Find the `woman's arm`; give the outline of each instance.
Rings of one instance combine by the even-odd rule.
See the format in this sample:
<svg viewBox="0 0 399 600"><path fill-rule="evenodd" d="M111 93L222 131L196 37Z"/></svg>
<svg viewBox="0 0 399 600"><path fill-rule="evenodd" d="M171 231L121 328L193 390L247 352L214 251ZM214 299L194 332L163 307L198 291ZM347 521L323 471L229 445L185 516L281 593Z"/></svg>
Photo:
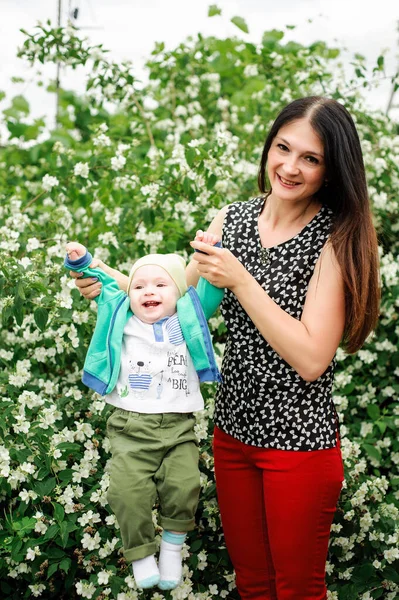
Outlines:
<svg viewBox="0 0 399 600"><path fill-rule="evenodd" d="M302 316L300 321L291 316L276 304L232 253L225 249L211 248L207 247L208 256L195 252L194 259L198 264L198 270L202 276L218 287L227 287L232 291L261 334L279 355L296 370L299 375L307 381L313 381L322 375L332 360L343 334L345 319L345 302L342 276L332 248L328 243L322 251L309 284ZM204 251L206 246L196 241L191 243L192 247Z"/></svg>
<svg viewBox="0 0 399 600"><path fill-rule="evenodd" d="M222 231L224 219L229 205L224 206L212 221L206 232L216 235L221 241L222 237ZM196 287L199 279L200 275L198 271L198 264L191 259L186 268L186 276L187 284Z"/></svg>

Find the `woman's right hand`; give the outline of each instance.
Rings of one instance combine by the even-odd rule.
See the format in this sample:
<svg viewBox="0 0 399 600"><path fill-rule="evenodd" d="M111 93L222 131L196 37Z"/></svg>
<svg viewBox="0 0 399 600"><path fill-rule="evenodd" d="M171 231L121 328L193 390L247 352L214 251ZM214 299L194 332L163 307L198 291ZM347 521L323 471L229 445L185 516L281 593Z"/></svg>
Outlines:
<svg viewBox="0 0 399 600"><path fill-rule="evenodd" d="M100 294L102 285L100 281L96 278L88 277L82 278L83 274L78 272L70 271L70 276L75 279L75 284L81 294L85 299L90 300L95 298ZM99 259L94 258L91 264L90 263L90 268L100 268L106 270L107 266Z"/></svg>

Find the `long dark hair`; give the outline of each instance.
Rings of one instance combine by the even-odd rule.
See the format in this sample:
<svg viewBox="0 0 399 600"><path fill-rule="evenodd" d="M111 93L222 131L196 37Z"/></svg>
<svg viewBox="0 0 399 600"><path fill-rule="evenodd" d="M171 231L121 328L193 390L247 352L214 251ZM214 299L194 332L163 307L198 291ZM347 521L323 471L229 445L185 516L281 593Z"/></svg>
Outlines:
<svg viewBox="0 0 399 600"><path fill-rule="evenodd" d="M362 345L370 332L376 327L379 313L380 293L378 269L378 250L376 233L373 224L367 188L365 170L359 137L353 119L343 105L334 100L322 97L313 96L295 100L285 107L277 117L266 139L262 154L258 176L259 190L267 194L266 173L267 156L272 143L281 127L299 119L306 118L323 143L327 185L320 188L316 197L321 203L330 207L334 214L334 222L331 234L331 243L343 276L345 295L345 324L343 344L348 353L356 352Z"/></svg>

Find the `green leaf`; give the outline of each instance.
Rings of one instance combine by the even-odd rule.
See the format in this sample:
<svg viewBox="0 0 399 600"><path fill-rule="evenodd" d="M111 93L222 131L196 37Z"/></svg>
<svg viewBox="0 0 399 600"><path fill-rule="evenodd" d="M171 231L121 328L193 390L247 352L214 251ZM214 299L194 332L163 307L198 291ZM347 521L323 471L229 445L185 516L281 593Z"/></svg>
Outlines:
<svg viewBox="0 0 399 600"><path fill-rule="evenodd" d="M44 535L44 539L47 540L54 539L58 533L59 529L59 527L57 524L54 524L50 525Z"/></svg>
<svg viewBox="0 0 399 600"><path fill-rule="evenodd" d="M113 596L116 598L121 590L122 587L125 583L124 579L123 579L119 577L112 577L112 578L109 583L109 588L110 586Z"/></svg>
<svg viewBox="0 0 399 600"><path fill-rule="evenodd" d="M262 43L265 45L274 45L281 40L284 36L284 32L274 29L273 30L265 32L262 37Z"/></svg>
<svg viewBox="0 0 399 600"><path fill-rule="evenodd" d="M216 15L220 15L222 14L222 10L216 5L210 5L208 9L208 17L212 17Z"/></svg>
<svg viewBox="0 0 399 600"><path fill-rule="evenodd" d="M216 175L212 174L208 177L206 184L207 189L210 190L215 186L217 179Z"/></svg>
<svg viewBox="0 0 399 600"><path fill-rule="evenodd" d="M194 148L186 148L185 153L185 155L187 162L190 167L193 167L195 160L196 156L197 156L196 152Z"/></svg>
<svg viewBox="0 0 399 600"><path fill-rule="evenodd" d="M11 547L11 556L12 560L17 561L17 557L19 556L19 553L23 545L23 541L19 538L15 537L12 542Z"/></svg>
<svg viewBox="0 0 399 600"><path fill-rule="evenodd" d="M62 451L66 451L71 452L71 453L80 451L81 449L80 445L72 442L62 442L57 445L57 449L61 450Z"/></svg>
<svg viewBox="0 0 399 600"><path fill-rule="evenodd" d="M38 327L43 332L45 328L48 320L48 311L45 309L41 307L35 309L34 314L34 319Z"/></svg>
<svg viewBox="0 0 399 600"><path fill-rule="evenodd" d="M56 484L56 479L54 477L38 482L34 487L34 491L42 498L45 496L49 496L51 492L54 488Z"/></svg>
<svg viewBox="0 0 399 600"><path fill-rule="evenodd" d="M28 114L29 114L29 104L23 96L20 95L16 96L12 99L12 108L21 113Z"/></svg>
<svg viewBox="0 0 399 600"><path fill-rule="evenodd" d="M395 583L399 583L399 572L391 566L387 566L384 570L383 573L383 577L389 581L391 581Z"/></svg>
<svg viewBox="0 0 399 600"><path fill-rule="evenodd" d="M380 411L379 407L375 404L371 404L367 406L367 412L369 416L373 421L377 421L379 419L380 415Z"/></svg>
<svg viewBox="0 0 399 600"><path fill-rule="evenodd" d="M202 539L196 539L190 547L190 551L194 553L202 547Z"/></svg>
<svg viewBox="0 0 399 600"><path fill-rule="evenodd" d="M379 69L379 70L383 70L384 66L384 57L383 55L379 55L377 59L377 65Z"/></svg>
<svg viewBox="0 0 399 600"><path fill-rule="evenodd" d="M17 532L20 537L24 537L27 534L31 532L34 528L36 524L36 519L27 517L24 517L22 520L18 521L14 521L12 524L13 529Z"/></svg>
<svg viewBox="0 0 399 600"><path fill-rule="evenodd" d="M142 217L145 225L147 229L153 227L155 222L155 219L154 212L151 208L147 207L143 209L142 213Z"/></svg>
<svg viewBox="0 0 399 600"><path fill-rule="evenodd" d="M249 33L249 30L247 25L244 19L240 17L236 16L231 19L231 22L242 31L246 33Z"/></svg>
<svg viewBox="0 0 399 600"><path fill-rule="evenodd" d="M381 455L379 450L370 444L364 443L363 442L363 447L366 452L370 458L372 458L380 462L381 460Z"/></svg>
<svg viewBox="0 0 399 600"><path fill-rule="evenodd" d="M64 521L60 523L60 535L61 539L62 547L65 548L67 544L69 536L68 525L68 521Z"/></svg>
<svg viewBox="0 0 399 600"><path fill-rule="evenodd" d="M47 574L47 579L48 579L57 571L59 563L58 562L54 562L56 563L51 564L48 569Z"/></svg>
<svg viewBox="0 0 399 600"><path fill-rule="evenodd" d="M53 558L60 559L65 557L65 553L62 549L55 546L50 546L47 551L49 558Z"/></svg>
<svg viewBox="0 0 399 600"><path fill-rule="evenodd" d="M69 558L65 558L59 563L59 567L61 571L62 570L66 573L68 572L71 565L71 561Z"/></svg>
<svg viewBox="0 0 399 600"><path fill-rule="evenodd" d="M16 301L13 307L13 314L16 321L18 325L22 325L24 317L24 312L22 304L18 301L18 298L16 298Z"/></svg>
<svg viewBox="0 0 399 600"><path fill-rule="evenodd" d="M60 472L58 476L59 476L60 481L63 481L64 483L68 483L72 480L73 474L73 473L72 469L65 469L65 470Z"/></svg>
<svg viewBox="0 0 399 600"><path fill-rule="evenodd" d="M65 511L62 505L57 503L52 503L54 508L54 517L57 522L61 525L64 519L65 515Z"/></svg>
<svg viewBox="0 0 399 600"><path fill-rule="evenodd" d="M378 427L380 431L382 436L384 434L387 428L387 423L384 421L379 421L381 420L377 421L376 421L375 425L378 426Z"/></svg>

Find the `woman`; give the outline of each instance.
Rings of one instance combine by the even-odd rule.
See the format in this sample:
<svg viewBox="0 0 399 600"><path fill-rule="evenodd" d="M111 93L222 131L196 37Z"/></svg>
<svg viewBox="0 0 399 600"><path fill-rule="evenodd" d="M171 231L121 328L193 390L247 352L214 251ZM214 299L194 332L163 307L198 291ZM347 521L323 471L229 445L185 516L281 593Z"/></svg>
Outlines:
<svg viewBox="0 0 399 600"><path fill-rule="evenodd" d="M243 600L326 600L325 567L330 529L343 478L337 420L331 396L335 353L341 341L348 352L356 352L377 322L379 301L377 240L372 223L360 143L353 120L342 105L328 98L311 97L293 101L279 114L265 142L259 172L258 183L262 196L251 201L235 203L221 210L206 233L199 232L191 247L207 253L196 253L186 272L189 283L195 284L200 274L213 284L227 289L221 309L229 332L222 367L222 381L216 396L214 450L218 497L227 547L236 571L237 588ZM211 248L204 243L221 236L224 248ZM96 294L96 283L85 290L86 298ZM266 172L271 188L266 191Z"/></svg>

